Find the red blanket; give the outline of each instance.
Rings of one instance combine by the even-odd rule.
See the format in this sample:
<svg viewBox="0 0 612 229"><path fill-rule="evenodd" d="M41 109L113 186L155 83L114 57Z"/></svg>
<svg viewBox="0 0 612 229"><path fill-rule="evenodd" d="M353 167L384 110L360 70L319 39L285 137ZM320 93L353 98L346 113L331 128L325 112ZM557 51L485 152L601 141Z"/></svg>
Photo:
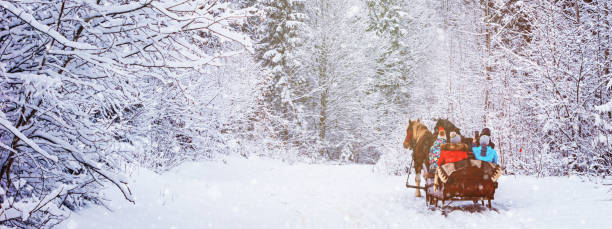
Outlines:
<svg viewBox="0 0 612 229"><path fill-rule="evenodd" d="M468 149L467 145L463 144L445 144L441 146L441 154L439 159L437 163L439 167L447 163L452 163L466 159L467 159L467 149Z"/></svg>

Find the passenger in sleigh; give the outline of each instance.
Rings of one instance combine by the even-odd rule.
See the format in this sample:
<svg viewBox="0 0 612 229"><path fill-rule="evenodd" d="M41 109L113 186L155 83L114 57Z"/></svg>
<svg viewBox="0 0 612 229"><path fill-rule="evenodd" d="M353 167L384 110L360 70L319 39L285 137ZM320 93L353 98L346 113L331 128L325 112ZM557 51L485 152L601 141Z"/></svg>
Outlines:
<svg viewBox="0 0 612 229"><path fill-rule="evenodd" d="M497 153L494 148L494 143L490 139L491 133L489 129L484 128L479 139L479 146L471 148L476 159L479 160L496 164L498 164L498 157ZM500 166L495 166L493 171L487 174L495 184L495 187L497 187L497 179L502 175L502 171Z"/></svg>
<svg viewBox="0 0 612 229"><path fill-rule="evenodd" d="M489 142L488 146L489 146L493 149L495 149L495 143L491 141L491 132L489 128L485 128L481 131L480 136L488 136L489 140ZM477 141L480 142L480 141L481 140Z"/></svg>
<svg viewBox="0 0 612 229"><path fill-rule="evenodd" d="M447 163L452 163L463 160L468 158L467 153L469 149L467 145L461 142L461 136L454 132L450 132L450 144L445 144L441 146L441 154L439 159L437 163L438 167L439 167Z"/></svg>
<svg viewBox="0 0 612 229"><path fill-rule="evenodd" d="M443 144L441 147L441 154L438 160L437 164L438 168L436 171L434 181L434 190L437 191L440 186L440 182L441 182L439 173L440 173L441 166L448 163L452 163L463 160L468 158L468 152L467 152L469 148L467 144L461 143L461 136L454 132L450 132L450 144Z"/></svg>
<svg viewBox="0 0 612 229"><path fill-rule="evenodd" d="M429 161L430 167L428 173L429 173L433 174L438 166L438 164L437 163L440 157L441 151L441 146L447 143L446 134L444 128L440 126L439 129L437 138L430 149L429 154Z"/></svg>
<svg viewBox="0 0 612 229"><path fill-rule="evenodd" d="M482 141L485 142L489 141L488 142L487 146L491 148L494 152L495 146L495 145L491 140L491 132L489 128L485 128L481 131L483 132L475 131L474 133L474 137L465 139L464 143L468 144L469 145L468 154L468 159L474 159L481 160L476 157L475 154L480 153L480 151L476 152L475 149L482 150L482 147L480 147L480 138L481 136L485 136L485 140ZM482 160L485 161L491 162L492 161L486 160ZM484 148L487 149L487 147Z"/></svg>
<svg viewBox="0 0 612 229"><path fill-rule="evenodd" d="M496 165L498 162L498 158L497 153L493 148L491 145L490 136L488 135L481 135L479 141L480 145L472 148L472 152L473 152L476 159L478 160L495 163Z"/></svg>

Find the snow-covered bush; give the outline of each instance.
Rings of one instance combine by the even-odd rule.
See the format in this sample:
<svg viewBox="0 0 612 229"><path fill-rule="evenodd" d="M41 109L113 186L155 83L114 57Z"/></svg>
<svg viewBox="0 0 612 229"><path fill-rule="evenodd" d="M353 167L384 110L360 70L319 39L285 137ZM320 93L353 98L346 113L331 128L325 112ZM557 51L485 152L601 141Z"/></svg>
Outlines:
<svg viewBox="0 0 612 229"><path fill-rule="evenodd" d="M411 164L412 162L411 151L405 150L398 150L399 147L389 147L382 154L377 162L373 167L373 172L382 174L391 175L403 175L407 173L407 169L412 168ZM411 173L414 171L410 171Z"/></svg>
<svg viewBox="0 0 612 229"><path fill-rule="evenodd" d="M152 0L130 1L108 0L86 1L73 0L57 1L27 1L1 0L0 5L0 64L0 148L2 169L0 173L1 200L0 221L3 226L30 227L50 226L63 219L69 212L91 202L99 203L98 188L108 182L120 189L128 201L134 200L118 165L125 161L155 162L150 166L165 166L176 163L196 151L192 146L220 141L216 135L205 133L217 123L208 121L203 126L193 126L207 117L199 108L207 105L213 96L208 96L211 88L194 88L202 85L191 85L195 81L203 82L210 74L212 66L222 66L226 59L251 50L249 36L236 30L256 10L230 1L189 1ZM150 159L138 160L147 154ZM220 48L230 43L231 48ZM221 131L218 126L211 131Z"/></svg>

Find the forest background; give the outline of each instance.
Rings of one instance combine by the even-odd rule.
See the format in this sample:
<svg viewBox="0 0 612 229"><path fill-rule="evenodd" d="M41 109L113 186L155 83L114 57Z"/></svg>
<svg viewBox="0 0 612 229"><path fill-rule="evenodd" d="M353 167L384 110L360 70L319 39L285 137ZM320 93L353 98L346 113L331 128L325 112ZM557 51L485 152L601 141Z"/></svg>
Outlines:
<svg viewBox="0 0 612 229"><path fill-rule="evenodd" d="M128 201L134 201L123 171L128 165L137 164L162 172L188 160L204 160L227 154L274 157L285 161L371 163L379 173L403 174L411 159L401 145L409 119L420 119L431 128L436 118L449 118L466 136L485 127L491 128L504 173L544 176L579 175L589 177L610 176L612 165L611 33L612 5L609 1L425 0L257 0L181 1L159 0L78 0L32 1L0 0L0 196L3 210L0 219L7 226L38 226L54 224L88 203L103 204L98 191L105 180L118 187Z"/></svg>

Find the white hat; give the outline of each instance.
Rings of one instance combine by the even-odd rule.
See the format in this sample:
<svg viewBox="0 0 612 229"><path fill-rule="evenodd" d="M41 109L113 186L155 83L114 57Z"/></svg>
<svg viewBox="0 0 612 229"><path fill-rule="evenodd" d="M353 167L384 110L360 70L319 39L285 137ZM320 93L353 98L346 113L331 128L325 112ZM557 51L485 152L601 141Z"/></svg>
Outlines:
<svg viewBox="0 0 612 229"><path fill-rule="evenodd" d="M479 142L481 146L484 145L489 145L490 139L490 137L486 135L482 135L481 137L480 135L480 140Z"/></svg>
<svg viewBox="0 0 612 229"><path fill-rule="evenodd" d="M457 134L455 133L457 132L450 132L450 142L454 144L459 144L461 141L461 136Z"/></svg>

